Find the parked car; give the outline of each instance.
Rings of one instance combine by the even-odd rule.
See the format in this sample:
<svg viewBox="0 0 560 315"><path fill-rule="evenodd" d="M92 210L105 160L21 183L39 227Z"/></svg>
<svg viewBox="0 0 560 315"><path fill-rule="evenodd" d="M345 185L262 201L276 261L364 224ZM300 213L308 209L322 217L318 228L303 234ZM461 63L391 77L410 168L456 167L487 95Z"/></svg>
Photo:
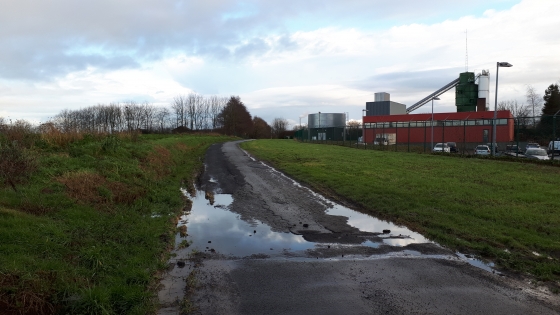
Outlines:
<svg viewBox="0 0 560 315"><path fill-rule="evenodd" d="M535 148L539 149L540 147L541 146L537 143L527 143L527 145L525 147L525 151L526 151L531 148Z"/></svg>
<svg viewBox="0 0 560 315"><path fill-rule="evenodd" d="M457 147L457 144L454 142L447 142L448 147L449 146L451 154L452 153L458 153L459 151Z"/></svg>
<svg viewBox="0 0 560 315"><path fill-rule="evenodd" d="M445 152L449 153L450 151L450 147L446 144L448 143L438 143L434 146L433 151L434 152Z"/></svg>
<svg viewBox="0 0 560 315"><path fill-rule="evenodd" d="M549 160L548 154L547 153L545 149L537 148L528 148L525 153L525 157L529 159L548 160Z"/></svg>
<svg viewBox="0 0 560 315"><path fill-rule="evenodd" d="M477 155L489 155L491 154L491 150L488 145L479 145L475 148L474 153Z"/></svg>
<svg viewBox="0 0 560 315"><path fill-rule="evenodd" d="M499 150L497 143L494 143L495 151L496 154L497 152L498 154ZM492 148L492 143L487 143L487 145L491 150Z"/></svg>
<svg viewBox="0 0 560 315"><path fill-rule="evenodd" d="M374 141L374 145L388 145L389 143L388 139L386 138L376 138Z"/></svg>
<svg viewBox="0 0 560 315"><path fill-rule="evenodd" d="M519 154L523 154L523 151L519 149L517 145L506 145L506 153Z"/></svg>
<svg viewBox="0 0 560 315"><path fill-rule="evenodd" d="M551 154L556 155L560 154L560 140L555 140L557 141L550 141L550 142L547 149L548 154Z"/></svg>

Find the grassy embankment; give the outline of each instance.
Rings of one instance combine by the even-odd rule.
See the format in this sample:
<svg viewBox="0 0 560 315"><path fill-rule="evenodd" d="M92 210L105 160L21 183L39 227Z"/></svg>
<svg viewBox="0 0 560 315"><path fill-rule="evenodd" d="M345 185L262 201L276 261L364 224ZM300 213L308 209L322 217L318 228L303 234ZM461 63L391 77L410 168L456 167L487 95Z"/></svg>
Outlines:
<svg viewBox="0 0 560 315"><path fill-rule="evenodd" d="M157 307L154 297L158 271L166 267L166 252L173 243L175 228L174 221L186 203L179 190L181 185L189 185L192 181L194 173L200 169L203 155L210 144L230 139L222 136L163 136L153 135L137 136L124 134L117 136L80 136L70 143L42 137L33 140L26 152L35 158L37 167L28 180L16 185L17 191L7 184L0 186L0 308L2 314L142 314L153 313Z"/></svg>
<svg viewBox="0 0 560 315"><path fill-rule="evenodd" d="M512 270L531 273L540 280L559 282L560 276L560 168L544 165L516 163L486 159L455 158L437 155L359 150L342 147L299 143L287 140L259 140L243 143L242 147L261 159L269 162L289 175L328 195L350 201L364 212L407 226L442 244L461 251L475 254L495 260L499 266Z"/></svg>

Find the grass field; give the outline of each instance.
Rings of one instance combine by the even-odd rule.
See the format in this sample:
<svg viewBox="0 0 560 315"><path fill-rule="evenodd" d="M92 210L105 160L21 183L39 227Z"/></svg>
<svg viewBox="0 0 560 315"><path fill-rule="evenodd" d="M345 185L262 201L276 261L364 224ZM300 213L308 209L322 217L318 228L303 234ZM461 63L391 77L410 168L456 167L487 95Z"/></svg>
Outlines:
<svg viewBox="0 0 560 315"><path fill-rule="evenodd" d="M380 151L368 151L328 145L307 144L289 140L259 140L243 143L242 147L260 159L268 162L292 177L329 196L349 201L362 211L407 226L448 247L494 260L500 267L511 270L530 273L540 280L548 281L557 288L560 272L560 168L544 165L519 163L487 159L459 158L437 155Z"/></svg>
<svg viewBox="0 0 560 315"><path fill-rule="evenodd" d="M173 242L175 230L174 221L186 202L179 191L180 186L192 184L193 176L201 167L204 154L210 144L231 139L220 136L161 136L155 135L133 136L85 136L59 145L42 139L35 139L26 152L35 157L37 166L29 179L12 187L7 184L0 187L0 309L2 314L153 314L157 308L157 302L154 298L158 272L166 267L166 253Z"/></svg>

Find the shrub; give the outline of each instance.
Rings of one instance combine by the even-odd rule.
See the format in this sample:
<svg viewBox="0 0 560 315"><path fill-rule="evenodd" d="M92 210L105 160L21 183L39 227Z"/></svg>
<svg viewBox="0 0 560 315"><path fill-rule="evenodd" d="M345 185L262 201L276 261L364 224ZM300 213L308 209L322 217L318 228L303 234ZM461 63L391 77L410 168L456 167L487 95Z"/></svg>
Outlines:
<svg viewBox="0 0 560 315"><path fill-rule="evenodd" d="M17 141L15 141L9 145L5 144L0 147L0 179L5 183L10 184L14 191L17 191L16 184L23 182L37 169L37 159L27 150L19 145Z"/></svg>

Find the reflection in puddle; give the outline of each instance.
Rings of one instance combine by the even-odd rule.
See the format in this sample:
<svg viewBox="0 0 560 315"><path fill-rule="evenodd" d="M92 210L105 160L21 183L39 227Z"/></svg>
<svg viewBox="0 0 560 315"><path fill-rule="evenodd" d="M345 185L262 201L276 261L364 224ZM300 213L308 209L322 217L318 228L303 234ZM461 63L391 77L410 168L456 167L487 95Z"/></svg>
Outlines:
<svg viewBox="0 0 560 315"><path fill-rule="evenodd" d="M391 233L378 235L383 238L383 242L388 245L395 246L405 246L414 243L430 243L430 241L420 234L412 231L405 227L399 226L389 222L380 220L371 216L358 212L334 203L332 208L328 209L326 213L330 215L336 215L348 217L348 224L365 232L380 232L384 230L390 230ZM391 236L395 237L400 235L409 237L399 238L388 238Z"/></svg>
<svg viewBox="0 0 560 315"><path fill-rule="evenodd" d="M201 252L213 250L223 255L246 256L257 254L279 254L285 250L300 251L313 248L316 244L304 240L302 236L289 233L273 232L269 226L259 221L255 221L250 224L240 219L239 215L226 210L232 201L231 195L221 194L214 195L214 206L210 205L204 197L204 192L198 191L196 197L192 199L193 203L191 213L180 220L187 220L187 240L190 244L189 249L195 249Z"/></svg>
<svg viewBox="0 0 560 315"><path fill-rule="evenodd" d="M456 252L457 257L458 256L464 261L475 267L480 268L487 271L500 274L500 273L495 270L495 264L491 262L488 263L483 261L466 255L458 252Z"/></svg>
<svg viewBox="0 0 560 315"><path fill-rule="evenodd" d="M350 209L341 205L332 202L321 195L310 190L291 178L262 162L262 165L268 168L270 172L283 177L292 182L293 185L309 191L313 196L318 198L331 207L325 212L328 214L348 217L348 225L355 227L362 231L367 232L380 233L384 230L390 230L391 232L387 234L378 235L383 238L383 243L392 246L405 246L410 244L433 243L420 234L412 231L405 227L396 225L390 222L380 220L376 218ZM361 245L373 247L377 247L380 245L371 246L372 242L366 242ZM247 151L243 150L246 155L254 161L256 161ZM398 236L403 236L402 238Z"/></svg>

